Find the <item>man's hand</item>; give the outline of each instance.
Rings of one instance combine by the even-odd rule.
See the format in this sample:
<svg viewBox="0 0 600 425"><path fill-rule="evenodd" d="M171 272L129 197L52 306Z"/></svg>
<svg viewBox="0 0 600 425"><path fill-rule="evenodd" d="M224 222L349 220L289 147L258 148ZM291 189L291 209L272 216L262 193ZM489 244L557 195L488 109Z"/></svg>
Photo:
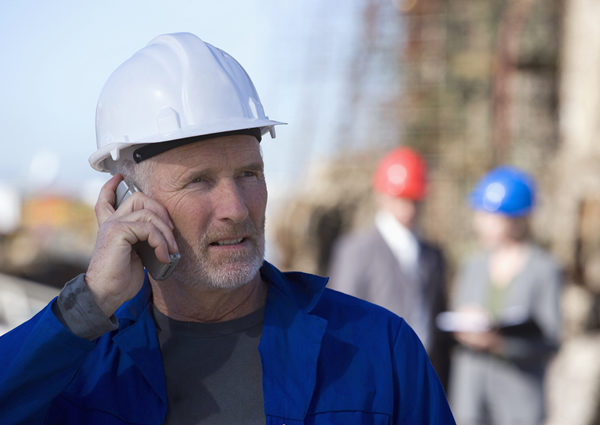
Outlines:
<svg viewBox="0 0 600 425"><path fill-rule="evenodd" d="M95 210L99 227L96 244L85 279L90 291L108 318L126 301L134 297L141 288L144 280L144 272L142 263L132 245L139 241L147 241L154 248L158 259L165 263L169 263L169 253L179 252L173 233L174 227L165 208L161 204L140 192L132 194L115 212L114 206L116 189L123 177L118 173L102 187Z"/></svg>

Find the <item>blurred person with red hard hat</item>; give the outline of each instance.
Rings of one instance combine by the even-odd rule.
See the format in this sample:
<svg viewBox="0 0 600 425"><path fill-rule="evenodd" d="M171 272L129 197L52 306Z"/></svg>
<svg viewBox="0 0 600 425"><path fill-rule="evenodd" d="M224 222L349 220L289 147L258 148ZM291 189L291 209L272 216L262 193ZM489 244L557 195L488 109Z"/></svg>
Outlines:
<svg viewBox="0 0 600 425"><path fill-rule="evenodd" d="M451 404L458 423L468 425L491 424L519 424L528 425L541 424L544 419L544 376L549 360L558 348L561 325L559 302L562 279L560 268L551 256L528 240L528 218L535 204L536 187L532 177L518 168L501 165L481 178L470 195L470 206L474 210L473 227L483 249L465 262L457 276L452 304L453 313L444 313L438 320L440 327L452 332L460 344L453 352L450 392Z"/></svg>
<svg viewBox="0 0 600 425"><path fill-rule="evenodd" d="M414 231L419 205L426 196L427 184L427 167L422 157L410 148L400 147L389 152L380 160L373 177L374 198L377 210L373 227L343 236L335 245L330 268L331 279L329 287L355 296L384 307L404 318L415 331L421 340L440 379L445 387L448 379L450 342L448 337L436 329L434 319L446 307L445 266L444 257L440 249L422 240Z"/></svg>

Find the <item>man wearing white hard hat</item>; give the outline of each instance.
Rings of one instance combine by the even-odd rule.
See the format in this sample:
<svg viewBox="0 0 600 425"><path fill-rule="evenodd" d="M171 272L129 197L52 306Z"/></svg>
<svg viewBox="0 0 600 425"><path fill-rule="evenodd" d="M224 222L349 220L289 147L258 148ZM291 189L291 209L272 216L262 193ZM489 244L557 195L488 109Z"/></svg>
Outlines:
<svg viewBox="0 0 600 425"><path fill-rule="evenodd" d="M275 137L274 126L281 123L266 117L258 95L246 72L231 56L189 33L160 35L119 67L107 81L99 100L96 119L98 149L89 160L94 169L115 174L102 189L96 207L99 228L96 247L87 272L67 283L61 294L33 319L0 338L0 416L3 424L316 424L333 423L454 424L452 416L439 381L416 335L402 319L378 307L325 288L326 279L301 273L283 273L264 260L264 227L267 192L259 143L266 132Z"/></svg>

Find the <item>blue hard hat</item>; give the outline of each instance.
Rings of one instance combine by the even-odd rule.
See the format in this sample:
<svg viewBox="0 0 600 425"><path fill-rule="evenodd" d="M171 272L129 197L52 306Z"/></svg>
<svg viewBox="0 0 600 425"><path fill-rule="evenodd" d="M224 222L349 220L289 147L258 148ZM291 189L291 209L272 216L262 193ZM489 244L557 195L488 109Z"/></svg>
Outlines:
<svg viewBox="0 0 600 425"><path fill-rule="evenodd" d="M470 204L473 209L478 210L501 214L511 217L518 217L528 214L531 210L535 202L535 183L533 178L528 174L518 168L507 166L500 166L487 173L476 185L470 196Z"/></svg>

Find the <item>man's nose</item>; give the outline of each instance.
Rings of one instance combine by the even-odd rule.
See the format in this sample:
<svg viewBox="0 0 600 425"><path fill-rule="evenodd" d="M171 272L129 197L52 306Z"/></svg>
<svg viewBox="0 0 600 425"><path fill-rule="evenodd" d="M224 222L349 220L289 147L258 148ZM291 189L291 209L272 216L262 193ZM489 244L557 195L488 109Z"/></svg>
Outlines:
<svg viewBox="0 0 600 425"><path fill-rule="evenodd" d="M220 182L216 195L216 210L217 218L221 220L229 220L236 223L243 222L248 217L249 212L246 206L245 199L241 190L236 183L234 179L225 179Z"/></svg>

